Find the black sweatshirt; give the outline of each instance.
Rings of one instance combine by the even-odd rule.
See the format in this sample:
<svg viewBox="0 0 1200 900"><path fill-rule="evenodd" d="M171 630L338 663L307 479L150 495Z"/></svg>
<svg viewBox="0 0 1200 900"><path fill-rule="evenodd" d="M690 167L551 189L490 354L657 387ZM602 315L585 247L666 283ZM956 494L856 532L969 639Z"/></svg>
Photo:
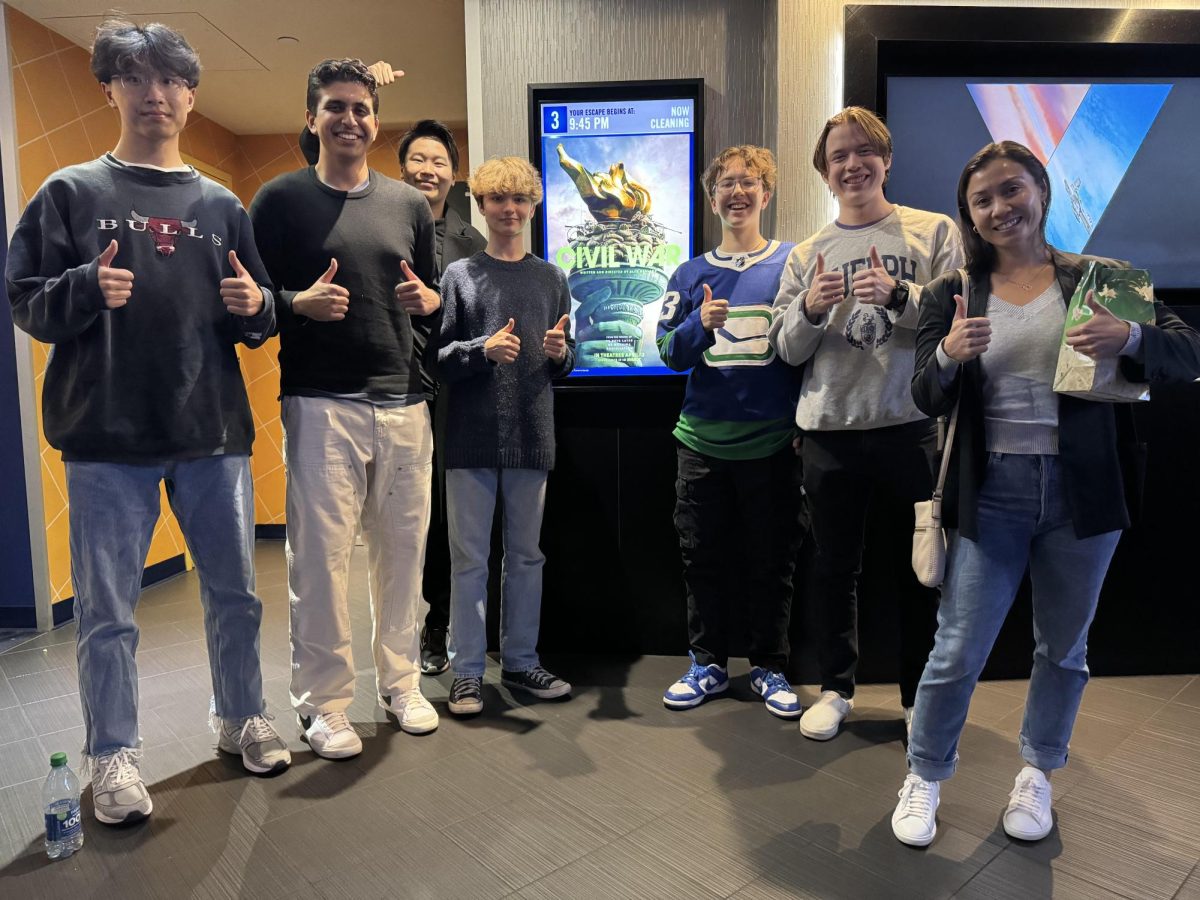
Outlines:
<svg viewBox="0 0 1200 900"><path fill-rule="evenodd" d="M53 174L28 204L15 231L7 259L6 284L15 323L39 341L55 344L47 366L43 394L44 430L49 444L62 451L63 459L136 463L250 452L254 430L235 345L259 346L274 330L274 305L270 289L263 287L264 309L254 317L235 316L226 310L219 293L220 280L234 275L227 253L232 248L260 286L268 284L245 210L231 192L195 172L164 172L122 164L109 155ZM114 238L119 244L112 266L133 271L132 296L124 307L108 310L98 283L98 257Z"/></svg>
<svg viewBox="0 0 1200 900"><path fill-rule="evenodd" d="M322 183L312 167L278 176L259 190L250 209L260 252L279 295L281 394L305 396L341 395L384 400L422 395L420 353L413 341L413 319L395 302L394 286L403 279L400 262L407 261L414 274L430 287L437 288L433 217L422 194L412 187L371 170L367 187L357 194L336 190ZM339 263L333 282L350 290L350 300L345 320L321 323L291 312L294 295L308 289L328 268L332 257ZM437 313L415 321L437 321Z"/></svg>

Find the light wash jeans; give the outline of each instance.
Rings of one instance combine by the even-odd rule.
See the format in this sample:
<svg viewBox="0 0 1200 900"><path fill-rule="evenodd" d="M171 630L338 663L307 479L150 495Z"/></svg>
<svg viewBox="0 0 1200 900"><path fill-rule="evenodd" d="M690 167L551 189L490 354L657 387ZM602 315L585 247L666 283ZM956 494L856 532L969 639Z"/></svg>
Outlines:
<svg viewBox="0 0 1200 900"><path fill-rule="evenodd" d="M253 561L253 486L248 455L221 455L192 460L140 465L99 462L66 462L73 581L78 625L77 657L87 753L94 757L125 747L139 747L136 650L140 634L133 614L141 592L141 579L154 528L160 514L160 481L165 481L170 502L198 571L216 715L237 720L263 712L259 641L262 606L256 594Z"/></svg>
<svg viewBox="0 0 1200 900"><path fill-rule="evenodd" d="M392 407L336 398L287 396L283 398L282 417L285 430L287 545L292 660L291 703L303 718L347 709L353 700L356 672L351 650L350 610L350 562L360 524L367 551L368 595L372 616L372 649L378 693L390 698L419 687L419 633L423 562L430 512L433 440L427 403Z"/></svg>
<svg viewBox="0 0 1200 900"><path fill-rule="evenodd" d="M486 621L488 566L494 510L498 493L502 507L504 557L502 569L500 643L502 670L518 672L531 670L540 664L536 648L539 630L544 557L539 547L547 477L545 470L519 469L451 469L446 472L447 505L452 571L449 656L455 676L483 676L486 664Z"/></svg>
<svg viewBox="0 0 1200 900"><path fill-rule="evenodd" d="M1060 464L1056 456L989 453L978 508L979 542L971 541L952 530L948 545L947 573L939 613L935 645L918 686L908 753L909 769L929 781L951 777L958 761L957 747L973 690L1014 599L1027 565L1031 575L1035 652L1019 743L1022 757L1031 765L1048 771L1066 765L1070 735L1089 674L1086 659L1086 639L1107 569L1120 536L1119 530L1083 539L1076 538L1064 491Z"/></svg>

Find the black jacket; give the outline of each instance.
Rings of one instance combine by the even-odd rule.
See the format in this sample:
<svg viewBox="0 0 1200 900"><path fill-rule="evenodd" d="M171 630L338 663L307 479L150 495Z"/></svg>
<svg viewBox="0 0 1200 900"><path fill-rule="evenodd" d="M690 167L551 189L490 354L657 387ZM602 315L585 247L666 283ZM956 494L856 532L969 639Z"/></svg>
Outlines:
<svg viewBox="0 0 1200 900"><path fill-rule="evenodd" d="M467 258L484 249L487 243L486 238L470 224L463 221L456 211L447 204L445 208L445 232L441 257L441 273L453 262Z"/></svg>
<svg viewBox="0 0 1200 900"><path fill-rule="evenodd" d="M1138 508L1145 449L1137 440L1130 405L1090 401L1063 395L1059 397L1059 457L1076 536L1082 538L1129 527L1131 509ZM949 331L955 310L954 295L963 289L958 271L950 271L924 286L922 291L912 392L915 405L930 416L950 415L959 392L963 391L956 437L948 471L943 506L945 527L958 529L967 539L978 540L977 513L979 493L986 467L980 358L968 361L947 392L941 388L935 349ZM1121 370L1130 381L1152 384L1191 381L1200 377L1200 336L1157 300L1155 325L1142 327L1141 362L1122 357ZM1053 259L1062 296L1069 301L1089 259L1113 266L1128 266L1123 262L1053 251ZM972 278L967 314L972 317L986 315L990 286L988 278Z"/></svg>

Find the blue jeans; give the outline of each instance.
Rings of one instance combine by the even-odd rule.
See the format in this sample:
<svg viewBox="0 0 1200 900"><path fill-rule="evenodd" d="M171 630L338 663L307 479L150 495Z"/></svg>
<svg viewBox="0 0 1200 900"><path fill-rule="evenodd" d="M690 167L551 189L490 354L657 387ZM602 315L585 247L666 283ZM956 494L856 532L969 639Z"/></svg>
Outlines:
<svg viewBox="0 0 1200 900"><path fill-rule="evenodd" d="M136 650L140 633L133 615L140 595L143 569L160 509L159 482L165 480L170 502L198 571L216 713L223 718L240 719L263 712L259 643L262 608L255 591L253 560L253 488L248 456L221 455L192 460L136 465L101 462L68 462L66 466L73 582L78 624L77 658L87 755L98 756L125 747L139 747Z"/></svg>
<svg viewBox="0 0 1200 900"><path fill-rule="evenodd" d="M504 558L502 569L500 643L502 669L517 672L528 671L540 665L536 647L539 631L544 557L539 547L547 477L547 471L527 469L449 469L446 474L447 506L452 569L449 656L455 676L483 676L486 665L486 630L487 584L493 517L498 493L502 504Z"/></svg>
<svg viewBox="0 0 1200 900"><path fill-rule="evenodd" d="M1106 571L1120 536L1119 530L1083 539L1076 538L1056 456L990 453L979 499L977 543L951 531L949 538L947 568L934 647L918 686L908 753L909 769L927 780L944 780L953 774L957 761L957 746L965 721L971 696L1028 565L1031 576L1035 653L1019 742L1021 755L1031 765L1048 771L1066 765L1069 739L1089 674L1086 662L1086 640Z"/></svg>

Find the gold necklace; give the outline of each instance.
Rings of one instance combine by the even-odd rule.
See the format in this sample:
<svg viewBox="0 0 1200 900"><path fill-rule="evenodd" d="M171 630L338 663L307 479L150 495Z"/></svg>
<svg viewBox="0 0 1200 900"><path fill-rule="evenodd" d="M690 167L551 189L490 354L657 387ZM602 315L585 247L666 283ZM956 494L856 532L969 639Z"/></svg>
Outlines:
<svg viewBox="0 0 1200 900"><path fill-rule="evenodd" d="M1017 280L997 271L993 273L998 275L1001 279L1017 287L1023 291L1028 292L1032 291L1037 277L1044 269L1052 264L1048 261L1037 268L1033 273L1029 281L1021 281Z"/></svg>

